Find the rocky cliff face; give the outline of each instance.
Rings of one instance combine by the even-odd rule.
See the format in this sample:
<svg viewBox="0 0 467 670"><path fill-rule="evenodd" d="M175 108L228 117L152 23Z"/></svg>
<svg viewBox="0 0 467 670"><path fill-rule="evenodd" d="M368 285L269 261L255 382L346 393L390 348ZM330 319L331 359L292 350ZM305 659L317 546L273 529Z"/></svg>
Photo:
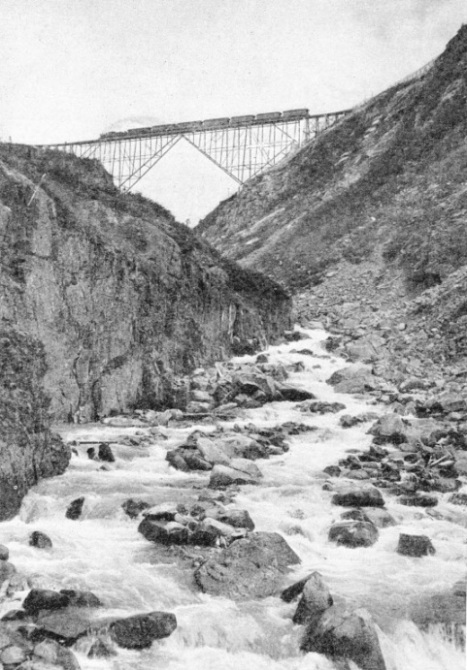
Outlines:
<svg viewBox="0 0 467 670"><path fill-rule="evenodd" d="M11 328L0 328L0 520L13 516L18 510L22 499L29 487L42 478L63 472L68 464L70 456L69 450L57 435L52 435L49 428L50 418L48 413L50 401L46 396L42 387L42 383L46 368L44 350L40 342Z"/></svg>
<svg viewBox="0 0 467 670"><path fill-rule="evenodd" d="M0 314L1 324L12 325L43 343L47 365L43 386L51 398L51 413L56 420L89 420L134 406L160 406L173 400L173 378L197 366L226 356L247 341L274 338L288 322L288 296L273 283L224 261L160 206L133 195L121 195L114 187L108 174L96 163L53 152L5 146L0 150L0 275L2 284Z"/></svg>
<svg viewBox="0 0 467 670"><path fill-rule="evenodd" d="M241 192L223 203L200 224L198 231L219 250L246 266L263 271L298 290L323 281L328 271L342 261L355 265L370 260L377 262L379 275L403 271L407 291L423 289L438 283L467 261L467 197L465 187L467 176L467 26L464 26L425 75L387 90L326 131L287 162L250 182Z"/></svg>
<svg viewBox="0 0 467 670"><path fill-rule="evenodd" d="M85 421L136 407L183 406L185 398L182 376L194 368L272 340L289 325L290 299L275 283L223 259L161 207L136 195L122 195L115 189L108 174L96 162L26 147L0 145L0 327L2 331L0 379L0 519L15 513L26 489L41 477L62 472L68 461L67 451L49 431L50 421Z"/></svg>

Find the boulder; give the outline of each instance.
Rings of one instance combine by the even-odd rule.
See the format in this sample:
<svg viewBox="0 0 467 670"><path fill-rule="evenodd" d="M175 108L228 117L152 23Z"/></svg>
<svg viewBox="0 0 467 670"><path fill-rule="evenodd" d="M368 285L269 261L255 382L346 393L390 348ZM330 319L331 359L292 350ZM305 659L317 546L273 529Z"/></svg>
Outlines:
<svg viewBox="0 0 467 670"><path fill-rule="evenodd" d="M240 466L240 470L234 467L219 465L215 465L211 472L209 484L209 488L223 488L235 484L257 484L261 476L255 476L250 469L245 466ZM245 459L234 459L238 462ZM255 465L249 461L246 461L252 465Z"/></svg>
<svg viewBox="0 0 467 670"><path fill-rule="evenodd" d="M249 514L247 510L237 509L231 509L218 513L217 518L221 521L235 528L244 528L248 530L254 530L255 525Z"/></svg>
<svg viewBox="0 0 467 670"><path fill-rule="evenodd" d="M387 510L382 508L376 508L366 507L364 513L365 519L371 523L378 528L384 528L397 525L397 522Z"/></svg>
<svg viewBox="0 0 467 670"><path fill-rule="evenodd" d="M141 512L150 507L149 503L140 500L128 499L121 506L124 511L129 517L133 519L137 517Z"/></svg>
<svg viewBox="0 0 467 670"><path fill-rule="evenodd" d="M74 520L78 519L81 516L83 507L85 500L83 496L72 501L68 507L65 514L66 518Z"/></svg>
<svg viewBox="0 0 467 670"><path fill-rule="evenodd" d="M185 460L180 454L178 450L169 450L166 455L166 459L169 464L176 469L183 471L189 471L189 467Z"/></svg>
<svg viewBox="0 0 467 670"><path fill-rule="evenodd" d="M3 561L8 561L9 557L9 548L2 544L0 544L0 560Z"/></svg>
<svg viewBox="0 0 467 670"><path fill-rule="evenodd" d="M39 666L34 661L34 657L47 664L46 668L48 669L50 663L54 668L58 667L64 670L80 670L80 666L76 658L72 652L55 641L51 639L47 639L42 641L34 646L33 661L32 670L42 670L43 665Z"/></svg>
<svg viewBox="0 0 467 670"><path fill-rule="evenodd" d="M371 371L368 367L360 365L352 365L337 371L327 380L327 383L333 386L335 391L339 393L363 393L370 390L374 390L377 385L377 378L372 375Z"/></svg>
<svg viewBox="0 0 467 670"><path fill-rule="evenodd" d="M297 624L303 624L314 619L321 614L327 609L333 605L333 599L328 588L319 572L313 572L305 582L301 598L293 618L293 622Z"/></svg>
<svg viewBox="0 0 467 670"><path fill-rule="evenodd" d="M408 422L403 420L399 414L386 414L378 419L374 425L370 428L369 433L375 437L378 444L386 443L399 444L407 441L408 427Z"/></svg>
<svg viewBox="0 0 467 670"><path fill-rule="evenodd" d="M386 670L385 664L375 626L369 613L362 609L347 615L340 613L333 607L326 610L317 623L313 622L308 628L300 646L302 651L320 653L332 658L341 658L351 660L362 670Z"/></svg>
<svg viewBox="0 0 467 670"><path fill-rule="evenodd" d="M467 493L457 493L452 495L451 495L447 501L451 503L457 505L467 506Z"/></svg>
<svg viewBox="0 0 467 670"><path fill-rule="evenodd" d="M109 462L115 462L115 457L109 444L107 443L100 443L98 449L98 459L102 461Z"/></svg>
<svg viewBox="0 0 467 670"><path fill-rule="evenodd" d="M397 553L407 556L416 557L420 557L432 554L435 554L435 549L429 537L424 535L415 535L403 534L401 533L399 537L399 542L397 548Z"/></svg>
<svg viewBox="0 0 467 670"><path fill-rule="evenodd" d="M23 648L17 645L9 645L2 650L0 654L0 662L5 666L17 666L27 659L26 651Z"/></svg>
<svg viewBox="0 0 467 670"><path fill-rule="evenodd" d="M316 401L308 402L301 406L300 411L306 413L320 414L331 413L336 413L341 411L346 408L344 404L337 402L332 403L324 401Z"/></svg>
<svg viewBox="0 0 467 670"><path fill-rule="evenodd" d="M221 595L236 600L246 600L266 597L274 594L278 591L284 573L289 565L299 564L300 560L286 542L282 536L276 533L260 532L254 532L245 538L237 540L217 555L210 558L197 569L194 574L195 582L202 591L214 595Z"/></svg>
<svg viewBox="0 0 467 670"><path fill-rule="evenodd" d="M53 545L51 540L46 534L39 531L33 531L29 538L29 545L41 549L47 549L52 548Z"/></svg>
<svg viewBox="0 0 467 670"><path fill-rule="evenodd" d="M339 491L335 493L332 499L332 504L348 507L384 507L384 500L379 490L373 486L365 485L360 486L354 486L342 487Z"/></svg>
<svg viewBox="0 0 467 670"><path fill-rule="evenodd" d="M338 544L353 548L358 547L368 547L374 544L378 538L378 530L370 521L354 521L350 520L335 523L330 529L328 539Z"/></svg>
<svg viewBox="0 0 467 670"><path fill-rule="evenodd" d="M90 618L80 609L71 607L67 607L57 612L42 612L38 618L36 624L35 637L41 636L48 637L68 646L73 644L81 637L87 634L92 624Z"/></svg>
<svg viewBox="0 0 467 670"><path fill-rule="evenodd" d="M204 437L200 437L197 441L197 447L203 459L213 465L218 464L228 465L231 457L235 455L233 449L230 454L225 452L222 446L218 446L214 441Z"/></svg>
<svg viewBox="0 0 467 670"><path fill-rule="evenodd" d="M179 511L176 503L169 502L165 502L154 506L150 507L143 511L143 517L153 521L174 521L176 516L179 514Z"/></svg>
<svg viewBox="0 0 467 670"><path fill-rule="evenodd" d="M69 598L69 607L88 608L98 608L103 606L103 604L99 598L93 593L88 591L79 591L68 589L63 589L59 592Z"/></svg>
<svg viewBox="0 0 467 670"><path fill-rule="evenodd" d="M166 521L154 521L145 517L138 527L138 531L148 540L157 543L165 545L175 545L187 544L189 539L189 530L183 525L174 521L164 522Z"/></svg>
<svg viewBox="0 0 467 670"><path fill-rule="evenodd" d="M399 502L405 506L428 507L433 507L437 505L438 501L437 497L432 495L426 494L419 494L415 495L404 495L399 497Z"/></svg>
<svg viewBox="0 0 467 670"><path fill-rule="evenodd" d="M32 589L23 602L23 607L26 612L31 615L36 615L42 610L51 610L62 609L68 606L70 601L69 597L65 594L50 590L40 589Z"/></svg>
<svg viewBox="0 0 467 670"><path fill-rule="evenodd" d="M170 636L177 626L177 621L174 614L166 612L155 611L150 613L137 615L115 621L110 625L109 630L111 639L123 648L132 649L144 649L150 647L154 640L161 639Z"/></svg>
<svg viewBox="0 0 467 670"><path fill-rule="evenodd" d="M315 399L315 395L312 393L306 390L294 387L288 384L280 384L278 387L281 396L280 400L297 402Z"/></svg>

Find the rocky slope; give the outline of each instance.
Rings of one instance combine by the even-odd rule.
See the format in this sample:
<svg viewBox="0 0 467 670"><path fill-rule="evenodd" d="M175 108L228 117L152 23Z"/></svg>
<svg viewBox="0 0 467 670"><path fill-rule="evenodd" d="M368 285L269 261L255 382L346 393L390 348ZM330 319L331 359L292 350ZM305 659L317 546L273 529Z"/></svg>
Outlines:
<svg viewBox="0 0 467 670"><path fill-rule="evenodd" d="M464 354L465 346L463 331L467 229L467 26L463 26L425 75L395 86L374 98L324 133L285 163L250 182L239 194L223 203L200 224L199 233L214 246L242 264L265 272L301 294L297 307L300 317L326 317L328 325L340 326L348 321L352 337L361 336L358 327L379 329L396 340L392 350L413 348L408 357L426 352L441 363Z"/></svg>
<svg viewBox="0 0 467 670"><path fill-rule="evenodd" d="M56 421L86 421L137 406L159 408L167 405L182 407L187 400L183 375L198 366L255 347L275 338L289 323L290 299L275 283L223 259L161 207L139 196L119 194L108 175L96 162L28 147L0 145L0 327L4 334L0 380L2 394L1 467L0 517L9 515L29 485L42 476L63 471L68 457L48 431L50 416Z"/></svg>

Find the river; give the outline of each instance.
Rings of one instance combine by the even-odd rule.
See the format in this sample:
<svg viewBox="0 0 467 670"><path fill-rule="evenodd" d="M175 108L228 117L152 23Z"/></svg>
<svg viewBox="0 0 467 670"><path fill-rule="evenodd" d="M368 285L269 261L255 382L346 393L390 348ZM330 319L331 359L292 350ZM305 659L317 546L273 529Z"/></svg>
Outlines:
<svg viewBox="0 0 467 670"><path fill-rule="evenodd" d="M302 628L291 623L297 603L287 604L276 597L240 603L199 593L192 581L192 572L176 564L156 561L153 545L137 532L137 522L126 516L120 506L127 498L140 498L153 502L192 499L193 488L208 484L209 473L185 473L172 469L165 460L166 451L196 427L207 432L215 427L203 423L186 429L169 424L146 445L113 447L117 462L106 471L87 457L85 444L79 448L64 475L43 481L29 492L17 517L1 524L1 542L9 546L12 563L38 587L55 589L72 588L93 591L105 604L103 614L124 616L143 611L164 610L176 613L179 628L167 639L154 643L149 650L138 652L119 650L118 656L106 660L86 658L86 643L79 641L74 649L83 670L154 670L161 667L170 670L237 670L241 667L256 670L331 670L336 666L319 654L298 652ZM303 561L289 575L286 585L318 569L334 596L355 606L368 608L378 625L380 640L388 670L456 670L464 667L464 653L440 626L423 633L404 617L405 608L420 595L450 589L456 581L465 579L465 556L467 515L446 502L448 494L439 495L438 516L456 513L458 523L431 516L419 508L405 507L383 490L387 508L399 524L381 530L378 542L369 548L342 548L326 540L329 528L343 510L330 504L332 493L323 489L325 465L334 464L351 449L368 447L371 441L368 422L345 430L338 425L339 414L312 416L301 413L294 402L275 402L253 410L243 410L240 422L272 427L290 420L315 425L317 430L289 438L290 450L285 454L256 462L265 476L260 486L243 486L235 504L249 511L258 531L279 531ZM270 361L291 364L302 360L305 370L291 373L289 382L313 392L318 399L346 404L345 414L386 411L371 399L336 394L324 381L346 362L336 357L326 357L321 344L327 333L317 330L307 332L309 339L269 348ZM142 427L119 428L98 424L57 426L64 439L114 442L123 436L150 432ZM396 548L400 532L428 534L436 548L436 555L417 559L397 555ZM32 530L41 530L53 539L52 551L31 548L27 541ZM86 496L82 519L73 521L65 518L66 506L78 496ZM0 614L19 606L26 592L0 605ZM314 356L291 353L295 348L313 350Z"/></svg>

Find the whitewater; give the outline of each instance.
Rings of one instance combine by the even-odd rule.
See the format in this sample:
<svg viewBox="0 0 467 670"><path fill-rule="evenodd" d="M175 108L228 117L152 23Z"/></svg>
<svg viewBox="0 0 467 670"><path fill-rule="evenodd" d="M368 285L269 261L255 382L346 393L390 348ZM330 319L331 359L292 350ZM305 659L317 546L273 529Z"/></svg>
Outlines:
<svg viewBox="0 0 467 670"><path fill-rule="evenodd" d="M299 652L303 627L292 624L296 603L286 604L278 597L241 602L199 593L190 570L175 561L160 561L153 545L137 532L138 522L127 517L120 505L131 497L155 503L192 501L197 492L208 484L209 472L179 472L165 461L166 452L197 428L209 434L216 427L203 421L188 427L170 423L167 428L113 427L104 424L62 425L55 428L67 442L110 442L117 461L105 469L86 455L86 445L77 446L66 474L42 482L28 493L18 516L1 524L1 542L9 547L12 562L35 588L92 590L104 602L101 617L123 616L160 609L176 614L178 626L173 634L144 651L118 650L118 655L108 659L89 659L86 655L91 643L84 638L73 647L83 670L186 670L237 670L241 667L256 670L332 670L338 666L320 654ZM332 492L322 488L330 478L322 470L352 452L370 447L372 437L367 432L371 422L344 429L339 425L340 414L386 413L388 409L371 399L335 393L325 380L347 362L326 353L322 344L327 335L323 330L304 331L308 339L267 348L270 363L287 365L303 363L303 370L290 372L289 383L312 392L318 400L343 403L347 408L338 414L310 415L302 413L294 402L274 402L257 409L244 410L234 421L216 421L225 428L252 423L258 426L277 426L289 421L314 425L316 430L287 438L291 449L282 455L256 461L264 476L259 486L242 486L234 505L249 511L257 531L278 531L302 560L284 579L284 588L317 569L337 602L344 601L354 608L365 607L374 617L388 670L456 670L465 667L464 653L448 630L439 625L422 632L406 618L406 610L420 596L451 589L454 583L465 578L465 549L467 538L467 514L447 502L448 495L441 493L434 517L422 510L401 505L396 498L383 490L387 509L398 522L396 526L380 529L379 541L369 548L346 548L327 541L329 529L344 510L331 504ZM436 555L416 559L396 554L399 533L428 534L436 548ZM41 530L53 540L53 550L39 550L28 545L32 530ZM64 518L68 504L79 496L86 497L82 516L78 521ZM0 615L20 606L28 590L0 603ZM146 435L149 443L132 446L119 444L119 438ZM293 353L296 348L310 350L314 355Z"/></svg>

